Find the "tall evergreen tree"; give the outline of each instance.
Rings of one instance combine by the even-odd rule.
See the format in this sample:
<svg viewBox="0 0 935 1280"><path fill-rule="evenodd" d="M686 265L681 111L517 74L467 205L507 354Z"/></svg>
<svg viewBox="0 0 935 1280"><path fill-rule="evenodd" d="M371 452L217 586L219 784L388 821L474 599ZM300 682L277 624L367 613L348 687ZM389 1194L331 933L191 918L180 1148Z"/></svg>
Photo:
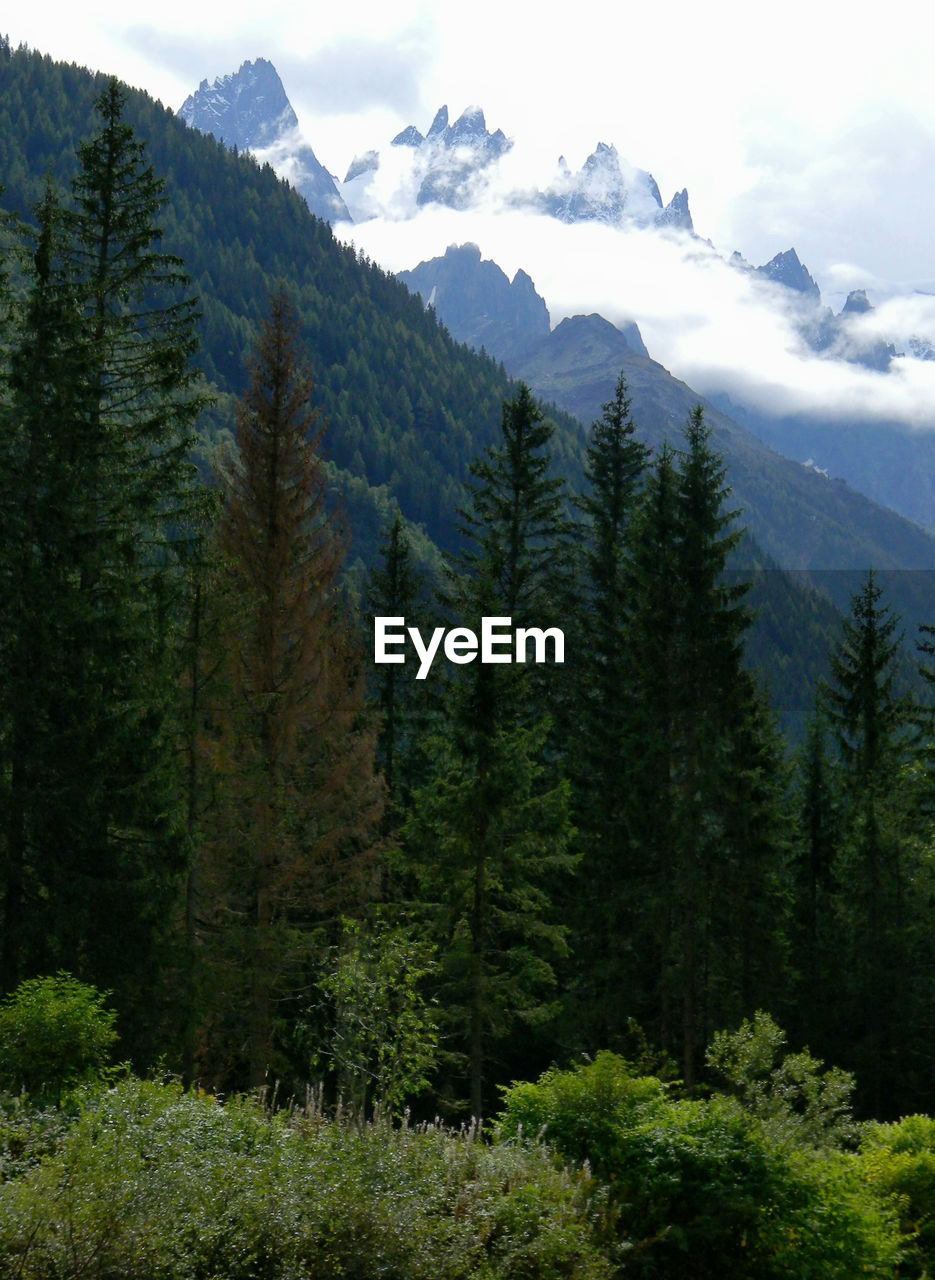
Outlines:
<svg viewBox="0 0 935 1280"><path fill-rule="evenodd" d="M634 873L629 817L632 755L645 747L636 735L634 689L628 641L630 567L628 537L650 451L636 437L625 380L622 375L600 418L593 424L587 454L587 490L578 503L586 519L581 529L580 571L568 617L574 621L570 686L573 692L568 716L569 768L574 784L574 816L582 858L576 921L577 995L575 1017L579 1035L585 1029L594 1046L611 1047L624 1030L626 1014L620 1002L620 987L627 965L624 959L632 929Z"/></svg>
<svg viewBox="0 0 935 1280"><path fill-rule="evenodd" d="M562 552L567 550L569 530L563 479L550 474L551 460L549 445L555 430L522 382L514 399L504 402L500 441L471 465L470 507L462 513L463 529L469 544L460 561L460 568L470 582L469 597L481 592L517 624L545 625L545 617L556 608L557 585L563 574Z"/></svg>
<svg viewBox="0 0 935 1280"><path fill-rule="evenodd" d="M913 709L897 689L898 621L884 601L882 590L871 571L853 600L851 615L844 620L842 638L831 659L832 678L822 692L841 758L843 781L842 838L835 863L838 945L842 961L842 990L839 995L843 1061L856 1071L862 1103L876 1116L892 1115L912 1102L925 1052L917 1036L920 997L931 971L919 927L917 891L928 881L920 840L925 830L923 810L915 780L911 746Z"/></svg>
<svg viewBox="0 0 935 1280"><path fill-rule="evenodd" d="M658 1028L663 1047L678 1054L687 1084L694 1084L698 1051L715 1028L750 1006L776 963L774 927L780 883L778 752L775 733L743 661L743 635L751 620L743 601L748 584L727 580L727 558L742 536L733 511L726 510L725 469L699 407L692 413L677 465L665 449L656 464L632 538L632 613L630 640L641 749L633 782L632 831L645 897L639 933L631 942L634 956L645 955L659 977L649 996L650 1024Z"/></svg>
<svg viewBox="0 0 935 1280"><path fill-rule="evenodd" d="M299 352L295 312L284 290L274 296L237 421L238 454L223 478L226 500L217 538L225 566L221 645L227 658L223 688L215 707L215 761L221 798L209 824L203 890L211 896L211 933L206 937L218 1001L228 1021L220 1040L247 1043L246 1062L224 1062L210 1027L204 1069L229 1082L262 1085L274 1060L277 1017L301 989L316 942L315 929L336 925L340 914L353 911L374 894L376 842L382 795L373 771L373 734L364 717L361 662L337 590L345 547L326 503L326 472L317 451L321 433L314 430L310 376Z"/></svg>
<svg viewBox="0 0 935 1280"><path fill-rule="evenodd" d="M35 695L28 759L7 767L17 796L5 854L14 870L7 908L21 896L26 924L7 951L7 982L20 973L62 965L115 990L132 1044L139 1049L158 1020L151 995L159 969L152 943L163 930L184 864L184 824L179 810L176 741L177 611L181 590L180 558L193 547L200 495L188 457L200 398L192 392L195 306L180 293L184 279L179 264L156 249L162 190L130 129L122 121L123 94L113 81L97 103L103 127L80 152L73 207L60 211L48 196L39 212L31 290L13 355L13 408L2 499L21 554L15 612L6 610L7 654L23 654L28 634L39 637L36 659L13 701L14 717L31 687ZM5 687L23 675L6 670Z"/></svg>
<svg viewBox="0 0 935 1280"><path fill-rule="evenodd" d="M559 874L571 870L567 785L543 769L548 724L527 667L474 662L451 681L444 737L436 743L435 778L419 792L407 833L411 856L420 869L422 886L434 905L434 924L439 937L453 1045L467 1080L471 1115L480 1119L490 1092L491 1057L519 1022L530 1025L543 1015L547 995L555 980L554 962L565 950L565 931L556 920L551 900ZM566 530L561 483L549 476L551 428L524 385L503 407L502 442L471 467L475 480L464 526L473 537L449 600L465 624L479 630L482 616L510 617L515 625L546 626L555 607L557 564Z"/></svg>

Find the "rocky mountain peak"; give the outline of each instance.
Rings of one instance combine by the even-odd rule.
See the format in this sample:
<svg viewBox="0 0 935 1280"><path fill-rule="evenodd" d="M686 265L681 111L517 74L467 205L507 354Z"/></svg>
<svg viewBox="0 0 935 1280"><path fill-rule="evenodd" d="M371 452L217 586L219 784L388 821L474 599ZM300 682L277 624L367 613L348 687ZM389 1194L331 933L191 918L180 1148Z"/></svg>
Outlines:
<svg viewBox="0 0 935 1280"><path fill-rule="evenodd" d="M443 105L438 109L426 136L426 140L443 135L447 130L449 126L449 118L447 105Z"/></svg>
<svg viewBox="0 0 935 1280"><path fill-rule="evenodd" d="M397 134L391 141L391 145L396 146L403 146L415 148L421 147L425 140L422 134L413 126L409 126ZM369 154L376 154L375 151Z"/></svg>
<svg viewBox="0 0 935 1280"><path fill-rule="evenodd" d="M212 134L229 147L253 151L265 148L273 144L285 133L297 128L298 122L275 67L267 59L259 58L254 61L245 61L238 71L218 78L211 84L203 79L196 92L188 97L178 112L181 119L199 131Z"/></svg>
<svg viewBox="0 0 935 1280"><path fill-rule="evenodd" d="M865 290L861 289L849 292L841 314L853 315L858 314L865 314L874 310L874 309L868 298Z"/></svg>
<svg viewBox="0 0 935 1280"><path fill-rule="evenodd" d="M616 227L631 222L640 225L669 225L692 230L686 192L682 192L668 209L664 211L658 186L650 173L632 166L621 158L615 146L600 141L576 174L571 172L563 156L559 163L558 172L550 187L543 193L540 202L543 210L565 222L597 221Z"/></svg>
<svg viewBox="0 0 935 1280"><path fill-rule="evenodd" d="M243 62L237 72L218 78L211 84L203 79L197 91L187 98L177 114L190 126L215 137L229 147L251 152L268 163L304 197L311 211L327 221L350 220L348 210L337 190L333 176L323 167L301 134L298 120L275 68L266 58Z"/></svg>
<svg viewBox="0 0 935 1280"><path fill-rule="evenodd" d="M811 297L817 300L821 297L819 287L799 258L795 249L791 248L774 256L768 263L756 268L758 272L768 279L798 293Z"/></svg>
<svg viewBox="0 0 935 1280"><path fill-rule="evenodd" d="M518 270L511 281L495 261L483 259L479 246L473 242L449 246L443 256L421 263L410 271L400 273L399 278L435 308L437 314L456 339L486 350L497 359L508 361L520 350L550 333L550 319L546 305L526 272Z"/></svg>

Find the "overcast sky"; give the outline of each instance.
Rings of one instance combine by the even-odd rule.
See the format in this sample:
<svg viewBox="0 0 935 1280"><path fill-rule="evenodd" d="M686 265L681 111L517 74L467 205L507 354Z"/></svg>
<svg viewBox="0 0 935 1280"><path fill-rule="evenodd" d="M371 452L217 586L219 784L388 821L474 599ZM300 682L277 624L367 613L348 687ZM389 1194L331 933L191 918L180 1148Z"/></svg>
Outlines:
<svg viewBox="0 0 935 1280"><path fill-rule="evenodd" d="M547 186L560 153L577 170L598 141L613 143L625 159L654 173L664 201L687 186L696 232L714 245L592 226L567 227L543 217L413 208L414 221L384 218L336 230L393 271L472 239L510 274L526 268L549 304L554 323L581 310L639 322L651 354L701 392L725 391L756 408L893 419L935 429L935 361L897 360L887 376L818 356L804 346L780 291L766 297L760 282L724 264L734 248L756 265L793 245L837 312L850 289L866 288L879 310L859 323L904 351L912 335L935 341L935 102L932 67L935 7L917 0L865 14L843 0L790 0L770 18L740 0L674 0L651 6L576 0L558 18L516 0L475 0L461 5L425 0L318 5L234 0L221 4L173 0L133 10L122 0L86 0L80 6L34 0L6 20L11 41L118 75L177 109L203 78L212 81L260 55L274 62L317 157L341 179L355 154L377 147L391 169L387 141L410 122L424 133L441 103L455 116L471 103L484 107L489 129L500 128L517 143L502 167Z"/></svg>
<svg viewBox="0 0 935 1280"><path fill-rule="evenodd" d="M118 74L176 108L199 81L234 71L243 60L265 55L275 63L319 159L341 177L354 153L379 146L406 123L425 129L442 101L456 114L472 102L485 107L488 123L540 154L545 173L562 152L576 168L599 140L613 143L632 163L653 171L665 200L687 185L697 230L725 250L737 248L756 263L793 244L827 292L844 266L892 281L917 282L935 279L935 104L932 67L935 6L916 0L894 7L859 7L841 0L791 0L767 10L734 0L673 0L656 6L577 0L554 17L529 3L489 0L442 4L439 0L367 0L349 4L168 0L132 7L123 0L85 0L81 5L31 0L4 19L13 42Z"/></svg>

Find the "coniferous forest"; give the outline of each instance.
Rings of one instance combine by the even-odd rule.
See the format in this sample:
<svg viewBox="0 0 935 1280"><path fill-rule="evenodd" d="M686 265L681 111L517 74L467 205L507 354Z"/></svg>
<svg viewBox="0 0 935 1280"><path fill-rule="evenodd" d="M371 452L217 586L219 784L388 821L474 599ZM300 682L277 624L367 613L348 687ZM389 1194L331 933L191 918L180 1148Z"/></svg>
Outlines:
<svg viewBox="0 0 935 1280"><path fill-rule="evenodd" d="M926 1277L935 1249L935 859L935 619L910 635L870 566L844 614L758 565L701 406L656 453L640 440L623 377L586 434L450 338L394 280L339 246L284 185L243 159L192 133L139 127L157 108L119 85L3 45L4 108L13 124L39 84L48 110L21 122L33 154L17 156L5 129L0 450L0 1274L27 1277ZM173 181L199 154L229 259L197 239L189 186ZM428 674L402 635L404 662L374 663L375 617L440 645ZM477 661L469 638L489 619L530 632L523 654L501 639L496 661ZM799 672L794 735L779 729L789 648ZM289 237L304 241L301 279L288 270ZM62 135L62 103L84 123L79 139Z"/></svg>

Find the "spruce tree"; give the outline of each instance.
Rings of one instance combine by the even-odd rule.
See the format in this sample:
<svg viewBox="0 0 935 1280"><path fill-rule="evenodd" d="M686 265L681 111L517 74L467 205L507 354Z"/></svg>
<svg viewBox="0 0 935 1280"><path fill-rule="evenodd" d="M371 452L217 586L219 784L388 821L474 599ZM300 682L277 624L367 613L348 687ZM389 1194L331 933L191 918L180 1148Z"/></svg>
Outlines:
<svg viewBox="0 0 935 1280"><path fill-rule="evenodd" d="M12 357L12 428L4 443L13 463L3 476L3 500L22 553L16 608L6 612L7 655L23 654L30 635L38 636L37 659L15 704L22 705L31 681L35 697L29 761L15 764L17 798L6 855L23 870L6 904L22 895L24 927L7 955L7 975L62 966L115 991L132 1045L139 1048L160 1023L152 992L159 984L155 940L165 933L185 858L175 735L181 561L195 546L200 496L189 454L200 398L193 392L194 303L183 296L181 266L156 248L162 191L130 129L122 121L123 94L113 81L98 102L102 129L80 152L73 206L60 210L49 196L40 210L30 291ZM6 688L21 674L6 668Z"/></svg>
<svg viewBox="0 0 935 1280"><path fill-rule="evenodd" d="M224 678L214 706L214 758L218 803L206 823L203 912L210 924L204 939L222 1026L207 1024L203 1070L224 1083L262 1085L277 1054L276 1031L284 1012L293 1009L316 953L316 929L335 932L340 915L357 910L376 893L376 841L382 794L373 771L373 734L364 714L361 660L337 587L345 546L326 498L326 471L317 450L322 435L311 406L312 380L299 350L296 314L283 289L273 297L237 420L238 453L222 478L226 501L217 536L223 567L218 638L225 661ZM224 1042L246 1043L244 1061L225 1059Z"/></svg>
<svg viewBox="0 0 935 1280"><path fill-rule="evenodd" d="M546 665L535 682L527 666L475 663L459 668L448 689L445 726L435 745L434 777L418 794L407 832L409 851L434 917L445 979L445 1002L460 1075L466 1077L471 1115L480 1120L490 1093L491 1060L518 1025L531 1026L543 1018L555 979L555 963L565 952L565 931L556 918L552 899L562 875L571 869L568 786L545 767L549 723L542 713L542 685L556 668ZM548 626L553 619L566 525L561 482L549 476L551 428L523 384L514 399L503 404L502 442L473 465L472 502L463 519L471 540L448 600L462 623L478 630L482 616L510 617L515 625Z"/></svg>
<svg viewBox="0 0 935 1280"><path fill-rule="evenodd" d="M777 742L761 698L742 664L744 633L751 619L743 601L748 584L728 580L727 559L742 536L734 512L724 508L729 492L722 458L710 445L710 433L699 406L688 421L685 448L675 457L665 448L655 466L632 531L629 638L639 747L632 776L630 827L633 842L631 896L638 909L633 934L622 942L631 955L631 999L667 1050L679 1056L687 1085L694 1085L698 1052L714 1029L748 1006L776 966L775 934L781 856Z"/></svg>
<svg viewBox="0 0 935 1280"><path fill-rule="evenodd" d="M592 427L586 466L587 490L578 504L586 519L580 530L579 572L569 618L573 621L571 703L567 719L569 768L574 784L574 815L582 856L576 918L577 993L575 1015L578 1034L585 1027L594 1047L612 1047L627 1025L619 996L632 920L634 873L629 815L633 755L643 750L644 741L637 741L636 715L627 631L630 577L628 536L646 469L649 448L636 439L625 379L620 375L613 397Z"/></svg>
<svg viewBox="0 0 935 1280"><path fill-rule="evenodd" d="M843 790L841 838L834 865L839 953L842 959L843 989L839 994L842 1060L856 1071L861 1102L881 1119L913 1104L926 1053L919 1038L921 1006L931 1006L926 994L930 952L923 920L928 879L923 850L926 822L916 779L912 747L913 708L898 691L899 625L872 571L852 601L851 615L844 620L842 637L831 659L831 679L821 693L840 753Z"/></svg>
<svg viewBox="0 0 935 1280"><path fill-rule="evenodd" d="M482 590L494 605L518 625L546 625L545 616L555 610L569 534L563 479L551 474L549 445L555 430L522 382L514 399L504 402L500 443L471 465L470 505L462 514L462 531L469 545L460 558L460 569L470 582L482 585L469 588L469 597Z"/></svg>

